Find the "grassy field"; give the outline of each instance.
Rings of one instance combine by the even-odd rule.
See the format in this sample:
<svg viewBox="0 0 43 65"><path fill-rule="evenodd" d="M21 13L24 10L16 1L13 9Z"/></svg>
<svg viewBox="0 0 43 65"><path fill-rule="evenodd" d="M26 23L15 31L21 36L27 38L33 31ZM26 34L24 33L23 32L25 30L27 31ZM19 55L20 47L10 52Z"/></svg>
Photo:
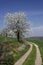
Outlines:
<svg viewBox="0 0 43 65"><path fill-rule="evenodd" d="M36 55L36 48L33 46L32 52L30 54L23 64L24 65L35 65L35 61Z"/></svg>
<svg viewBox="0 0 43 65"><path fill-rule="evenodd" d="M39 47L41 53L42 59L42 63L43 61L43 39L28 39L28 41L36 43ZM41 64L43 65L43 63Z"/></svg>
<svg viewBox="0 0 43 65"><path fill-rule="evenodd" d="M9 48L7 50L10 53L10 52L13 52L12 57L7 60L8 61L10 60L10 62L13 62L11 64L0 64L0 65L13 65L21 56L25 54L30 47L30 46L27 46L24 48L24 50L18 52L18 51L16 51L17 48L23 44L18 42L16 38L3 37L3 36L0 36L0 46L1 44L6 44L7 47ZM23 65L34 65L34 62L36 57L36 50L35 47L33 46L33 49L30 55L28 57L25 62L23 63ZM43 39L27 39L28 41L36 43L39 47L41 53L41 56L42 56L42 61L43 61ZM1 54L1 51L0 51ZM7 62L5 61L5 62ZM14 50L15 49L15 50ZM15 56L14 55L15 55ZM13 56L14 56L14 57ZM6 59L5 59L6 60ZM42 65L43 65L43 64Z"/></svg>
<svg viewBox="0 0 43 65"><path fill-rule="evenodd" d="M16 38L12 38L0 36L0 45L3 44L5 44L8 48L7 49L7 53L8 51L11 55L12 53L12 58L6 60L6 58L4 62L6 63L6 62L9 64L0 64L1 65L13 65L21 56L25 54L30 47L31 46L27 46L23 49L25 50L20 51L16 51L18 50L16 49L22 45L22 43L19 43ZM10 64L8 62L12 62ZM0 52L1 54L1 50ZM14 55L15 55L15 56L14 57Z"/></svg>

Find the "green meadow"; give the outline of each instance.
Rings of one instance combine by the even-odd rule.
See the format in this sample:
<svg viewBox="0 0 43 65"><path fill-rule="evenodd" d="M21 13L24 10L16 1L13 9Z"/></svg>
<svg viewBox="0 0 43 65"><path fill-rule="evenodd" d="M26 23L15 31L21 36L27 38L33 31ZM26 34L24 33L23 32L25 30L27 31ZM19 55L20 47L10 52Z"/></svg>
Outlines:
<svg viewBox="0 0 43 65"><path fill-rule="evenodd" d="M19 43L16 38L12 38L1 36L0 37L0 55L4 54L2 53L9 54L5 57L7 58L3 57L2 62L4 63L0 63L0 65L14 65L15 62L21 57L23 56L21 55L24 55L30 47L31 46L27 46L27 44L24 49L25 50L19 51L17 50L19 46L20 47L23 43ZM7 47L5 49L1 48L2 46Z"/></svg>
<svg viewBox="0 0 43 65"><path fill-rule="evenodd" d="M39 47L41 53L42 61L42 65L43 65L43 39L28 39L28 41L36 43Z"/></svg>

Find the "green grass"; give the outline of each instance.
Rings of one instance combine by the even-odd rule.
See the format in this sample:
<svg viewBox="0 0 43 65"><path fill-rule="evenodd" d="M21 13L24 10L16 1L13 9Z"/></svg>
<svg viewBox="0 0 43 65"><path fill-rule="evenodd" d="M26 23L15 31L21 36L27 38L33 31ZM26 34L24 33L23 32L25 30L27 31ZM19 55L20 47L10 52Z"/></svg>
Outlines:
<svg viewBox="0 0 43 65"><path fill-rule="evenodd" d="M43 39L35 39L37 40L33 39L27 39L31 42L32 42L36 43L39 47L41 53L42 61L43 62L43 43ZM43 65L43 64L42 62L42 65Z"/></svg>
<svg viewBox="0 0 43 65"><path fill-rule="evenodd" d="M36 49L34 45L32 51L30 54L23 64L24 65L35 65L35 61L36 55Z"/></svg>
<svg viewBox="0 0 43 65"><path fill-rule="evenodd" d="M24 50L18 52L14 51L16 52L13 51L13 49L17 49L18 47L22 45L22 43L19 43L16 38L12 38L1 36L0 37L0 44L2 44L2 43L7 45L8 46L8 50L9 52L12 51L15 52L12 54L14 55L15 54L17 55L13 58L15 59L11 59L14 60L14 63L22 56L27 52L30 47L31 46L26 46Z"/></svg>
<svg viewBox="0 0 43 65"><path fill-rule="evenodd" d="M0 44L2 42L7 44L8 45L13 47L16 48L20 46L20 44L17 40L16 38L12 38L1 36L0 37Z"/></svg>
<svg viewBox="0 0 43 65"><path fill-rule="evenodd" d="M29 50L30 46L26 46L24 50L18 53L17 52L17 56L15 56L14 61L14 63L21 57Z"/></svg>

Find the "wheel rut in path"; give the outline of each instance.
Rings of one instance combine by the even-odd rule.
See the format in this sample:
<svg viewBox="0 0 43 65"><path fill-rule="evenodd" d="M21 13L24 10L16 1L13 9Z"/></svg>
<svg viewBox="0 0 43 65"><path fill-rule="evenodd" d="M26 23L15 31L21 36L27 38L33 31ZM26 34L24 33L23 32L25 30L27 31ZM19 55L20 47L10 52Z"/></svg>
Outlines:
<svg viewBox="0 0 43 65"><path fill-rule="evenodd" d="M27 58L30 54L32 50L32 46L34 46L28 42L26 42L30 45L30 49L18 60L14 65L22 65Z"/></svg>
<svg viewBox="0 0 43 65"><path fill-rule="evenodd" d="M37 46L34 42L33 44L36 48L36 54L35 65L42 65L42 60L40 51L38 45Z"/></svg>

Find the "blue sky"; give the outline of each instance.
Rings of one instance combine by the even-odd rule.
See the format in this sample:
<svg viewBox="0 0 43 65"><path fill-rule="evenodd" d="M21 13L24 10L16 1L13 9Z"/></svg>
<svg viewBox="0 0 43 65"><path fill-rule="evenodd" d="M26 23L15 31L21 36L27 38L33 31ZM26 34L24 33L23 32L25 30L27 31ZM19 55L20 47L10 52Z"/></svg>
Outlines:
<svg viewBox="0 0 43 65"><path fill-rule="evenodd" d="M43 0L0 0L0 30L4 28L5 24L4 26L4 15L5 17L6 13L10 12L9 13L19 12L20 11L26 12L27 15L29 20L30 21L32 26L31 25L32 29L32 33L31 36L43 36Z"/></svg>

